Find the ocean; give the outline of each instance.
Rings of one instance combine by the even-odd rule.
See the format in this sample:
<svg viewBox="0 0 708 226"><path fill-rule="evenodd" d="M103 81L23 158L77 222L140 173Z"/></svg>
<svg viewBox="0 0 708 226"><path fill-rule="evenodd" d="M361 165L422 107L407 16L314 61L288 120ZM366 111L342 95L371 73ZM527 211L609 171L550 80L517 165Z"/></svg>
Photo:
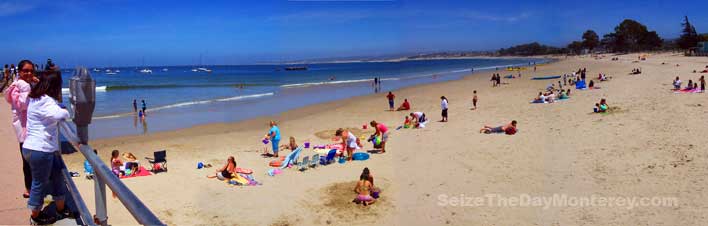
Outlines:
<svg viewBox="0 0 708 226"><path fill-rule="evenodd" d="M493 70L498 68L502 75L510 74L503 68L510 66L521 66L537 63L545 63L545 59L522 58L512 59L470 59L421 60L392 62L326 63L299 65L254 65L204 66L212 72L192 71L197 66L133 67L97 68L101 72L89 70L97 84L96 105L90 131L91 139L107 138L119 136L142 134L190 127L202 124L239 121L260 116L275 114L299 107L378 92L385 92L409 86L459 79L472 71ZM142 100L146 100L147 112L146 120L138 120L131 104L135 98L140 109ZM69 79L73 74L73 69L63 69L64 82L63 97L68 104L69 93L68 88ZM372 86L374 76L381 79L381 90L375 90ZM285 70L285 67L306 66L308 70ZM152 69L152 74L140 73L144 68ZM115 74L106 73L106 69L121 71Z"/></svg>

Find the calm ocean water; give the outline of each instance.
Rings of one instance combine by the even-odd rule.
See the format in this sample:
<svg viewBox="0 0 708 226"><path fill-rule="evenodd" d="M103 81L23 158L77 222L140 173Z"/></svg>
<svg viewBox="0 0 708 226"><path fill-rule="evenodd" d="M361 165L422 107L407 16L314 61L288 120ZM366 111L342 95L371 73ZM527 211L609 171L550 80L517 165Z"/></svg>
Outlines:
<svg viewBox="0 0 708 226"><path fill-rule="evenodd" d="M472 67L476 71L502 69L506 66L546 62L542 59L448 59L393 62L307 64L307 70L297 71L286 71L285 67L302 65L259 65L205 66L213 72L194 72L192 66L163 67L146 67L152 70L152 74L139 73L140 68L100 68L101 72L90 71L97 83L96 104L93 121L90 128L92 139L138 134L185 128L201 124L237 121L264 115L269 115L308 105L374 93L372 86L373 78L378 77L382 79L382 92L419 84L453 80L470 73ZM148 115L144 121L136 118L133 112L132 100L137 99L140 108L140 100L146 100ZM65 87L74 70L64 70ZM111 76L105 72L106 69L121 71ZM68 88L64 88L64 97L67 102Z"/></svg>

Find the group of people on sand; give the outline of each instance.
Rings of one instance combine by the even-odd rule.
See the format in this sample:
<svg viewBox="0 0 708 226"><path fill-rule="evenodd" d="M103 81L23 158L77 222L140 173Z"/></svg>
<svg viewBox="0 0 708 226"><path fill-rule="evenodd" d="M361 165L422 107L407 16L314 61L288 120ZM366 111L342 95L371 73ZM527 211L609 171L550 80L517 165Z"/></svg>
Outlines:
<svg viewBox="0 0 708 226"><path fill-rule="evenodd" d="M130 176L134 174L138 174L140 169L139 166L140 166L139 162L136 157L136 156L129 152L123 154L122 157L125 160L121 160L120 150L113 150L111 153L111 160L110 158L111 165L111 169L114 175L119 176L117 177L124 176Z"/></svg>
<svg viewBox="0 0 708 226"><path fill-rule="evenodd" d="M705 90L705 84L706 84L704 76L701 76L698 81L694 82L692 81L694 80L689 80L685 88L682 89L681 86L683 82L680 80L679 76L677 76L672 83L674 88L672 89L675 91L697 91L704 92ZM699 84L700 82L700 86L699 88Z"/></svg>
<svg viewBox="0 0 708 226"><path fill-rule="evenodd" d="M393 93L389 91L386 97L388 101L390 111L394 111L395 102L395 97L396 97ZM395 109L395 111L406 111L411 109L411 106L409 101L407 100L409 99L404 99L404 101L399 107Z"/></svg>
<svg viewBox="0 0 708 226"><path fill-rule="evenodd" d="M630 74L637 75L635 74L640 74L642 73L640 68L634 68Z"/></svg>
<svg viewBox="0 0 708 226"><path fill-rule="evenodd" d="M501 78L500 74L496 73L495 73L491 76L493 77L489 80L492 82L492 86L495 87L499 86L501 83Z"/></svg>
<svg viewBox="0 0 708 226"><path fill-rule="evenodd" d="M43 71L39 71L37 65L28 60L23 60L18 63L14 73L4 71L3 79L7 80L14 74L13 82L4 90L5 100L10 104L12 113L12 123L22 156L25 192L21 195L28 200L27 205L30 212L29 223L43 225L55 223L58 219L75 217L73 213L65 207L65 197L67 190L63 180L62 171L65 167L62 160L59 143L58 123L69 118L70 114L61 102L62 79L60 70L49 59L47 66ZM56 206L56 213L50 213L41 211L44 204L44 199L47 194L51 194Z"/></svg>
<svg viewBox="0 0 708 226"><path fill-rule="evenodd" d="M570 95L571 91L571 89L566 89L568 90L550 88L545 92L539 92L537 97L531 102L534 103L553 103L558 100L561 100L568 99ZM558 93L557 95L555 94Z"/></svg>
<svg viewBox="0 0 708 226"><path fill-rule="evenodd" d="M597 113L604 113L608 111L609 110L609 106L608 106L605 98L602 98L599 103L596 103L595 105L594 112Z"/></svg>
<svg viewBox="0 0 708 226"><path fill-rule="evenodd" d="M138 108L137 101L135 98L132 103L132 104L134 111L134 112L138 113L138 117L142 119L143 118L146 116L146 108L147 110L145 99L141 100L141 106L142 104L140 111Z"/></svg>

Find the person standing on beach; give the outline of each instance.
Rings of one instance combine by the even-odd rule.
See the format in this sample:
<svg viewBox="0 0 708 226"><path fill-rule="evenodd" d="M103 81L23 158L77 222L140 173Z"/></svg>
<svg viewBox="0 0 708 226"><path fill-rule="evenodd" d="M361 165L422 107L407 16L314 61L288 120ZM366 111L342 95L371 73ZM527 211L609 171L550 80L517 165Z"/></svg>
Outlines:
<svg viewBox="0 0 708 226"><path fill-rule="evenodd" d="M389 134L388 129L383 123L379 123L374 120L370 122L370 124L374 129L375 127L375 133L372 135L381 137L381 152L379 153L385 153L386 142L388 141Z"/></svg>
<svg viewBox="0 0 708 226"><path fill-rule="evenodd" d="M280 135L280 131L275 121L270 121L269 126L270 124L270 129L268 133L265 137L265 138L270 140L272 144L273 157L278 157L278 153L279 143L281 137Z"/></svg>
<svg viewBox="0 0 708 226"><path fill-rule="evenodd" d="M442 114L442 120L439 122L447 122L448 120L448 101L446 97L445 96L441 96L441 107L442 111L441 116Z"/></svg>
<svg viewBox="0 0 708 226"><path fill-rule="evenodd" d="M49 192L53 197L59 219L74 217L64 204L66 189L61 172L64 164L61 158L59 143L58 122L70 118L69 112L58 103L61 93L62 81L60 71L46 71L41 75L38 84L30 91L27 112L27 136L23 145L22 155L30 164L33 179L28 204L31 214L30 220L31 224L50 224L56 221L55 217L41 212L45 197Z"/></svg>
<svg viewBox="0 0 708 226"><path fill-rule="evenodd" d="M27 118L28 96L31 91L31 84L39 81L35 76L34 68L32 62L28 60L24 60L19 63L21 70L21 79L14 82L9 86L5 93L5 99L11 106L13 117L12 125L15 131L16 137L19 143L20 150L22 153L23 144L27 135ZM32 173L29 162L23 158L23 168L25 191L23 195L24 198L29 198L29 192L31 188L32 180ZM9 76L9 68L8 70L8 78Z"/></svg>
<svg viewBox="0 0 708 226"><path fill-rule="evenodd" d="M700 82L700 88L701 92L705 91L705 84L706 84L704 76L701 76L699 80Z"/></svg>
<svg viewBox="0 0 708 226"><path fill-rule="evenodd" d="M144 99L142 101L141 99L142 105L142 110L145 115L146 113L146 103Z"/></svg>
<svg viewBox="0 0 708 226"><path fill-rule="evenodd" d="M132 103L133 105L134 112L137 112L137 102L135 98Z"/></svg>
<svg viewBox="0 0 708 226"><path fill-rule="evenodd" d="M473 92L473 97L472 102L473 100L473 106L472 110L476 110L477 109L477 105L478 99L477 92L475 89Z"/></svg>
<svg viewBox="0 0 708 226"><path fill-rule="evenodd" d="M394 101L395 95L391 92L389 92L387 96L386 96L388 100L389 108L390 111L394 111Z"/></svg>

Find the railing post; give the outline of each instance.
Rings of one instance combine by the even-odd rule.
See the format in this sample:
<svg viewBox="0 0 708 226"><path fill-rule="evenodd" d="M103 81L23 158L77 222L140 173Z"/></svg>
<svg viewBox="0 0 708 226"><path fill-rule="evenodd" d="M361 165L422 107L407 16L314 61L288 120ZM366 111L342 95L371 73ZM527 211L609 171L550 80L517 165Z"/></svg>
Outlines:
<svg viewBox="0 0 708 226"><path fill-rule="evenodd" d="M95 201L96 209L96 215L99 224L104 226L108 225L107 220L107 216L106 193L106 186L102 179L97 175L95 175L94 178Z"/></svg>

